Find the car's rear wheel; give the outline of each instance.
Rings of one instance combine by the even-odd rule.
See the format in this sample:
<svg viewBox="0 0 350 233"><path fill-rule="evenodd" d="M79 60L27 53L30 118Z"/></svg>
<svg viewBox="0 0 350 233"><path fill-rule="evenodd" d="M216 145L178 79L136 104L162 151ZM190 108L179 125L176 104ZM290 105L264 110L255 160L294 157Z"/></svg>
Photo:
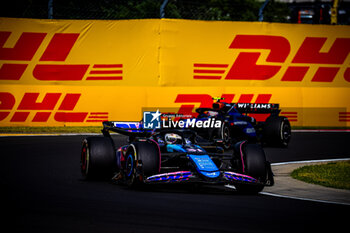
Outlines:
<svg viewBox="0 0 350 233"><path fill-rule="evenodd" d="M219 139L222 139L222 147L226 150L230 149L232 145L231 129L230 128L228 123L222 122L222 126L221 127L217 132L217 134Z"/></svg>
<svg viewBox="0 0 350 233"><path fill-rule="evenodd" d="M242 173L243 173L256 179L260 182L265 182L267 176L266 159L265 154L261 146L257 144L247 144L246 142L242 142L242 156L243 154ZM249 194L256 194L264 189L264 184L237 184L235 186L239 192Z"/></svg>
<svg viewBox="0 0 350 233"><path fill-rule="evenodd" d="M87 137L83 142L82 150L81 155L81 171L83 176L87 179L102 179L111 178L115 169L115 154L112 142L110 138L102 137Z"/></svg>
<svg viewBox="0 0 350 233"><path fill-rule="evenodd" d="M281 116L271 116L266 119L266 120L264 124L263 131L263 142L264 142L271 146L278 146L287 147L289 143L291 136L291 126L289 121L288 118Z"/></svg>

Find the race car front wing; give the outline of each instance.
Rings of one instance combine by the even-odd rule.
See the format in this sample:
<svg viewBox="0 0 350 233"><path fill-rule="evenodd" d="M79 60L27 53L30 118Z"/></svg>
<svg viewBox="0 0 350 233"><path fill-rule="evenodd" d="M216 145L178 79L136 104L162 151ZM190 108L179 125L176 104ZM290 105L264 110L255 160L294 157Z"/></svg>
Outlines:
<svg viewBox="0 0 350 233"><path fill-rule="evenodd" d="M256 185L263 185L267 186L268 184L266 182L262 182L250 176L249 176L231 171L220 171L220 175L216 178L212 179L207 179L200 176L195 172L189 171L176 171L178 172L173 172L154 175L148 177L144 179L144 183L149 184L153 183L157 184L164 183L180 183L191 182L196 183L219 184L235 184L242 183Z"/></svg>

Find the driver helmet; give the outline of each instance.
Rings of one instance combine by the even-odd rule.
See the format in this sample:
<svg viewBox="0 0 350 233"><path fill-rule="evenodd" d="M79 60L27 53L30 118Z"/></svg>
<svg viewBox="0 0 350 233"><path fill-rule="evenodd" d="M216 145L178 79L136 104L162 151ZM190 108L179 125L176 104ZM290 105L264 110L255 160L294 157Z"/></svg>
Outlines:
<svg viewBox="0 0 350 233"><path fill-rule="evenodd" d="M165 140L167 144L182 144L182 137L180 135L173 133L167 133L165 136Z"/></svg>

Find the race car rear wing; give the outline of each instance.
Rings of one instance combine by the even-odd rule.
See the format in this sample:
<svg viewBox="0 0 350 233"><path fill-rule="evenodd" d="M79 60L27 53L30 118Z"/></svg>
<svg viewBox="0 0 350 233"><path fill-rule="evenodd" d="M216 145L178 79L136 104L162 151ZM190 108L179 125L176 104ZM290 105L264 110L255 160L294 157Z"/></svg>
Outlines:
<svg viewBox="0 0 350 233"><path fill-rule="evenodd" d="M225 98L221 97L215 97L211 99L216 100L216 101L212 106L214 110L221 110L222 112L226 112L226 113L231 111L234 109L240 113L252 113L273 114L279 114L281 110L279 108L279 104L269 103L243 103L245 102L239 103L241 102L235 103L228 103L224 102Z"/></svg>
<svg viewBox="0 0 350 233"><path fill-rule="evenodd" d="M127 136L138 137L145 137L149 136L152 132L152 129L145 129L143 128L143 124L140 122L128 122L122 121L124 122L116 121L107 121L103 122L103 127L102 132L104 136L110 136L109 130L110 131L122 134Z"/></svg>
<svg viewBox="0 0 350 233"><path fill-rule="evenodd" d="M270 113L276 114L280 113L279 104L265 103L232 103L231 106L241 113L259 113L263 114Z"/></svg>
<svg viewBox="0 0 350 233"><path fill-rule="evenodd" d="M143 128L142 125L143 124L139 122L135 122L129 121L131 122L123 121L105 121L104 123L103 121L103 126L106 127L114 127L124 129L139 129Z"/></svg>

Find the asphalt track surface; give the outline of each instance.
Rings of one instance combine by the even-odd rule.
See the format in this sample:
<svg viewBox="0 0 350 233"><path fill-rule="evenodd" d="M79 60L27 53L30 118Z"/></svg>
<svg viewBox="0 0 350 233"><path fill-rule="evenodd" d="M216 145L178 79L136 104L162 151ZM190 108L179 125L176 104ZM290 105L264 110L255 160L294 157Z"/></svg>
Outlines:
<svg viewBox="0 0 350 233"><path fill-rule="evenodd" d="M229 189L204 187L198 191L185 187L170 187L135 190L105 182L88 182L82 179L80 172L80 158L81 142L84 136L36 136L34 137L0 137L1 159L0 165L1 205L1 224L2 232L119 232L195 232L345 232L349 229L349 206L297 200L261 195L241 195ZM350 133L294 133L289 149L265 148L267 158L272 162L278 162L350 157ZM123 136L114 136L118 144L124 144L126 140Z"/></svg>

